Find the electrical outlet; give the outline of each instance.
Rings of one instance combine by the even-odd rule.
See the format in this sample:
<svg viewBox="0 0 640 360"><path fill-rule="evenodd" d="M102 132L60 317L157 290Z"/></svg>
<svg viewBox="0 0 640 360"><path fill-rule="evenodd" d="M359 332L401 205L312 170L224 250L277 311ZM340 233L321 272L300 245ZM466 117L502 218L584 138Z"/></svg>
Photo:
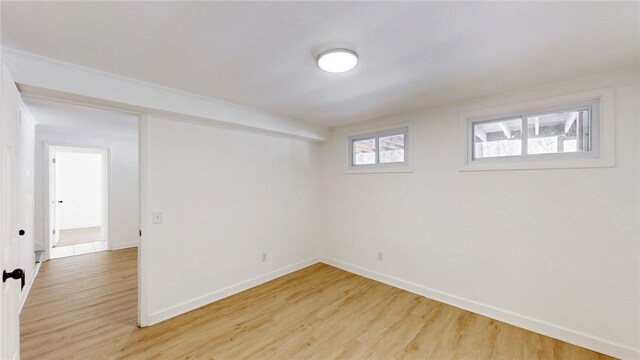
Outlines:
<svg viewBox="0 0 640 360"><path fill-rule="evenodd" d="M267 255L266 253L262 253L262 257L261 258L262 262L266 262L267 260Z"/></svg>
<svg viewBox="0 0 640 360"><path fill-rule="evenodd" d="M383 254L382 252L378 252L378 259L379 261L383 261Z"/></svg>
<svg viewBox="0 0 640 360"><path fill-rule="evenodd" d="M162 212L158 211L154 211L152 214L152 220L153 224L161 224L163 223L163 219Z"/></svg>

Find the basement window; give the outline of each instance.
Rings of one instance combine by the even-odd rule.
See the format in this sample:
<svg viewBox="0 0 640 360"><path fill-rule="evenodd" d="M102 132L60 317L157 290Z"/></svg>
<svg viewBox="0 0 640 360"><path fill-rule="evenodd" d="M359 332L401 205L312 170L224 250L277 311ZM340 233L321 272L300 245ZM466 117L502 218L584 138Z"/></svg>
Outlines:
<svg viewBox="0 0 640 360"><path fill-rule="evenodd" d="M399 168L406 168L408 164L408 127L395 129L372 133L354 135L349 137L349 168L353 170L385 170L392 171Z"/></svg>
<svg viewBox="0 0 640 360"><path fill-rule="evenodd" d="M468 157L472 163L529 161L562 160L595 157L596 152L598 100L569 105L540 109L512 114L508 116L471 120L468 133L469 151Z"/></svg>

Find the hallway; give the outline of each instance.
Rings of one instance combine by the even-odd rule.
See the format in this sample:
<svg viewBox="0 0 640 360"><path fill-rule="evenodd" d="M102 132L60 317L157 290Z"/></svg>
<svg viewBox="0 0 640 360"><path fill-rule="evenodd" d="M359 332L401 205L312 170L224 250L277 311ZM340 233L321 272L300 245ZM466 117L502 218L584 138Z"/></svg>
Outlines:
<svg viewBox="0 0 640 360"><path fill-rule="evenodd" d="M117 350L125 345L131 333L137 331L137 247L117 251L101 252L53 260L43 263L21 315L21 359L86 359L113 358L118 356L105 350Z"/></svg>

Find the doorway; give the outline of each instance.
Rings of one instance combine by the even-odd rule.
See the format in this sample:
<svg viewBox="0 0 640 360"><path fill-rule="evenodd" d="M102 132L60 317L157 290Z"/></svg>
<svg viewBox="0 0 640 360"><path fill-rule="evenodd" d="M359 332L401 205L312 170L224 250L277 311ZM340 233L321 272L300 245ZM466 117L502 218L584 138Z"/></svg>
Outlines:
<svg viewBox="0 0 640 360"><path fill-rule="evenodd" d="M49 145L49 200L50 208L49 215L50 238L49 249L50 259L85 254L108 250L107 215L107 150L101 149Z"/></svg>

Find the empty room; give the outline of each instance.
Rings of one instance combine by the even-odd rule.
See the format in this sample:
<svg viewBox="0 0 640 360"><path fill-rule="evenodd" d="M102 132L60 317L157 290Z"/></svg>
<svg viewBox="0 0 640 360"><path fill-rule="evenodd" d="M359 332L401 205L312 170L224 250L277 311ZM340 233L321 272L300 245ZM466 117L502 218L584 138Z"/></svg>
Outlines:
<svg viewBox="0 0 640 360"><path fill-rule="evenodd" d="M640 359L640 1L531 2L453 1L236 1L1 1L0 6L0 107L0 342L0 360L41 359Z"/></svg>

